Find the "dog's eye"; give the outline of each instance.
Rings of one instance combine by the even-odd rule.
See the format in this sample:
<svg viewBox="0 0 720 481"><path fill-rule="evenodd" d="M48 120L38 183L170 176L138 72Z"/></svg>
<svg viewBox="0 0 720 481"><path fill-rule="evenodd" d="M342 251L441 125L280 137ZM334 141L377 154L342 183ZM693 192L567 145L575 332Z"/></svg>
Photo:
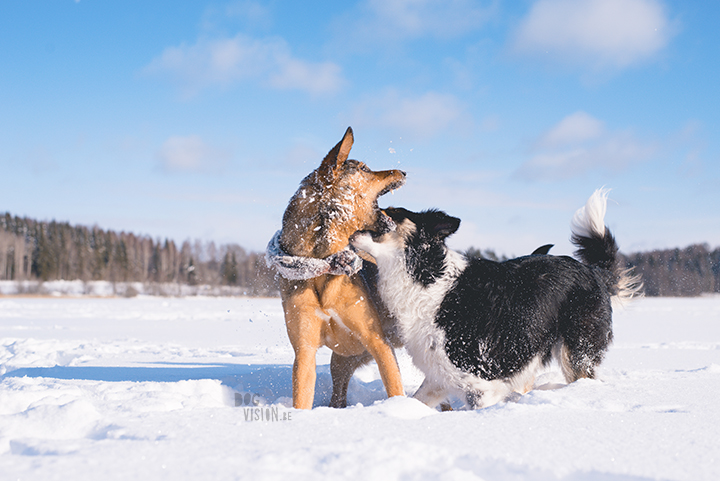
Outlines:
<svg viewBox="0 0 720 481"><path fill-rule="evenodd" d="M372 172L370 168L366 165L365 164L361 164L360 167L360 169L364 172L368 173Z"/></svg>

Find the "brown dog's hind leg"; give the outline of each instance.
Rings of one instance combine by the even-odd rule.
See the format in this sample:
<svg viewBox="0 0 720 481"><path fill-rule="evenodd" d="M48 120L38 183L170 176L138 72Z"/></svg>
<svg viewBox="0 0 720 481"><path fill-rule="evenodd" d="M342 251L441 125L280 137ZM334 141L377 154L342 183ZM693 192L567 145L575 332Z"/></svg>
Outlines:
<svg viewBox="0 0 720 481"><path fill-rule="evenodd" d="M332 353L330 366L332 381L332 396L329 406L335 408L345 408L347 405L347 392L349 383L356 369L366 364L372 360L372 357L367 351L362 354L355 356L343 356L334 352Z"/></svg>
<svg viewBox="0 0 720 481"><path fill-rule="evenodd" d="M379 371L388 396L388 397L401 396L405 396L404 388L402 384L400 371L396 359L393 348L378 335L367 344L366 348L377 362Z"/></svg>

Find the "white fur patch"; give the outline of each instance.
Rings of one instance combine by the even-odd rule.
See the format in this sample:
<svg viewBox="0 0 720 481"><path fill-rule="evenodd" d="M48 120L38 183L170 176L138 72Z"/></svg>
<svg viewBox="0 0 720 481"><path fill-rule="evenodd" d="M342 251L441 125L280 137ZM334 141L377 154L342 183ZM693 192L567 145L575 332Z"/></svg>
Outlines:
<svg viewBox="0 0 720 481"><path fill-rule="evenodd" d="M576 211L571 222L571 228L573 233L577 236L589 238L594 235L605 236L606 228L604 222L607 206L607 199L610 189L602 188L595 191L586 202L586 205ZM618 271L617 294L612 297L613 307L620 307L627 301L635 297L641 296L643 284L639 275L632 275L632 269L625 269L619 272Z"/></svg>
<svg viewBox="0 0 720 481"><path fill-rule="evenodd" d="M340 315L333 309L328 309L328 312L331 318L340 326L344 329L349 332L351 332L351 331L346 325Z"/></svg>
<svg viewBox="0 0 720 481"><path fill-rule="evenodd" d="M441 304L448 292L467 265L467 260L461 255L452 251L447 251L445 259L445 271L443 276L427 287L415 281L407 271L403 244L395 235L381 243L374 242L368 234L358 242L352 242L356 247L365 249L376 258L379 271L379 290L387 307L397 320L400 334L407 350L416 366L425 373L426 380L416 394L417 398L432 407L444 400L447 392L464 395L464 391L479 382L477 378L457 369L445 353L445 332L435 324L435 319Z"/></svg>
<svg viewBox="0 0 720 481"><path fill-rule="evenodd" d="M604 236L606 230L604 219L606 212L609 189L602 188L595 191L586 202L586 205L577 210L571 222L571 229L574 234L583 237L589 238L595 235Z"/></svg>
<svg viewBox="0 0 720 481"><path fill-rule="evenodd" d="M330 324L331 316L324 312L325 311L319 308L315 308L315 314L326 323Z"/></svg>

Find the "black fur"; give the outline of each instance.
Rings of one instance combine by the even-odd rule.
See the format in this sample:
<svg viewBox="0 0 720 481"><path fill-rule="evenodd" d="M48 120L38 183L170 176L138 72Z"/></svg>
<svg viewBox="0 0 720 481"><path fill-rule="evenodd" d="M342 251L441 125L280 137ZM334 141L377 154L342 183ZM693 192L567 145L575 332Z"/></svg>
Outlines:
<svg viewBox="0 0 720 481"><path fill-rule="evenodd" d="M408 219L416 225L416 231L406 245L406 258L407 266L414 280L422 284L426 287L444 274L445 270L444 258L445 246L442 240L449 235L457 230L461 221L438 210L430 210L419 213L415 213L402 208L390 208L385 211L397 225Z"/></svg>
<svg viewBox="0 0 720 481"><path fill-rule="evenodd" d="M531 255L501 262L472 258L446 294L436 315L435 324L445 332L445 350L454 367L486 380L507 379L520 372L538 355L545 364L551 361L554 349L563 344L567 350L568 378L569 383L581 377L594 377L595 372L612 340L612 318L611 297L616 291L617 246L611 233L607 230L604 236L585 237L573 236L572 240L578 247L578 255L585 263L569 257L545 255L550 246L543 246ZM402 209L386 209L387 213L398 226L408 219L416 225L415 231L405 242L406 266L413 279L427 287L445 274L447 249L444 239L457 230L460 220L435 210L415 213Z"/></svg>
<svg viewBox="0 0 720 481"><path fill-rule="evenodd" d="M547 244L540 247L539 247L532 252L531 255L547 255L552 247L555 246L552 244Z"/></svg>
<svg viewBox="0 0 720 481"><path fill-rule="evenodd" d="M487 380L504 379L518 373L539 354L545 364L552 359L552 350L561 339L575 355L571 363L578 377L593 376L592 368L600 363L612 337L610 296L601 270L584 265L569 257L541 256L527 256L502 262L479 259L472 259L442 303L436 318L436 324L447 333L445 348L449 358L457 368Z"/></svg>
<svg viewBox="0 0 720 481"><path fill-rule="evenodd" d="M587 264L596 266L611 271L615 270L617 262L617 256L618 248L614 237L609 230L606 230L605 236L582 237L575 234L571 235L571 240L578 248L574 253Z"/></svg>

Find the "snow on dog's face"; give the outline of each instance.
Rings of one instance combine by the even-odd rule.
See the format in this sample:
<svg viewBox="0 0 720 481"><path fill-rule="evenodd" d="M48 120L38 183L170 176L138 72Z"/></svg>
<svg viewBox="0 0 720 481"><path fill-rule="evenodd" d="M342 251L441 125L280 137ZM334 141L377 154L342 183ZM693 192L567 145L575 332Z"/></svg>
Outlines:
<svg viewBox="0 0 720 481"><path fill-rule="evenodd" d="M461 220L448 215L441 211L431 210L415 213L402 208L388 208L383 211L377 222L374 230L358 232L352 236L351 243L354 247L367 252L377 260L379 265L385 261L392 259L404 258L406 269L415 281L427 286L443 275L446 251L445 239L457 230Z"/></svg>
<svg viewBox="0 0 720 481"><path fill-rule="evenodd" d="M358 229L366 229L376 223L379 209L377 203L379 197L404 185L406 174L401 170L372 171L364 162L348 158L353 142L352 129L348 128L344 137L326 156L319 167L309 174L301 183L299 188L290 201L283 217L283 225L280 244L287 253L294 256L324 258L346 248L349 236Z"/></svg>

